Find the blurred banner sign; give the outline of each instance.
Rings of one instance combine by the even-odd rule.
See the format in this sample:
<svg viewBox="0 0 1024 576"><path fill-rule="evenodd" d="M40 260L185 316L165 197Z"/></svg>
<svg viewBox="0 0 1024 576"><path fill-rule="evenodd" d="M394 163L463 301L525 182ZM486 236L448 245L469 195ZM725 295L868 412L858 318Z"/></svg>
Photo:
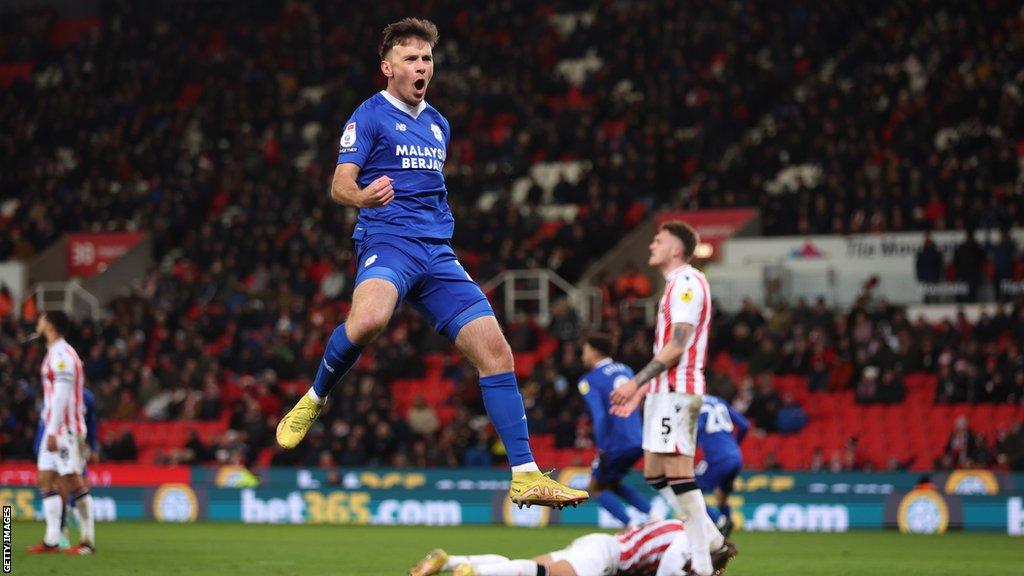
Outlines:
<svg viewBox="0 0 1024 576"><path fill-rule="evenodd" d="M106 463L87 466L87 474L90 485L98 487L117 486L130 486L134 487L157 486L167 483L188 483L192 481L192 470L185 466L161 466L134 464L123 464ZM26 462L0 464L0 486L23 486L32 487L36 486L37 470L35 463Z"/></svg>
<svg viewBox="0 0 1024 576"><path fill-rule="evenodd" d="M87 277L105 271L107 267L134 247L144 238L144 234L137 232L120 232L118 233L76 233L68 235L66 258L68 275L75 277Z"/></svg>

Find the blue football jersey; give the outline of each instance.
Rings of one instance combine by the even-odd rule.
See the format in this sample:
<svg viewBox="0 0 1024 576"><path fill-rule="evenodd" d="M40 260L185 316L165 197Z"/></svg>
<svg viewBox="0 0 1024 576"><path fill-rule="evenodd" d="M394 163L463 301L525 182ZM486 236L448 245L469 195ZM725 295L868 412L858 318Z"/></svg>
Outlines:
<svg viewBox="0 0 1024 576"><path fill-rule="evenodd" d="M443 168L450 136L450 124L438 111L424 101L417 110L410 111L408 106L382 91L362 103L345 123L340 140L338 164L351 163L360 167L357 185L365 187L381 176L390 176L395 194L393 201L385 207L360 209L352 238L358 241L373 233L379 233L418 238L451 239L454 227L454 219L447 201L447 191L443 175Z"/></svg>
<svg viewBox="0 0 1024 576"><path fill-rule="evenodd" d="M698 421L698 444L704 452L704 460L711 462L741 458L739 444L749 429L749 423L744 416L722 399L716 396L705 395Z"/></svg>
<svg viewBox="0 0 1024 576"><path fill-rule="evenodd" d="M614 388L628 381L635 373L626 365L606 359L584 375L578 383L578 389L589 407L592 418L595 440L598 449L604 452L615 452L635 448L642 445L642 422L639 409L625 419L608 413L611 407L609 395Z"/></svg>

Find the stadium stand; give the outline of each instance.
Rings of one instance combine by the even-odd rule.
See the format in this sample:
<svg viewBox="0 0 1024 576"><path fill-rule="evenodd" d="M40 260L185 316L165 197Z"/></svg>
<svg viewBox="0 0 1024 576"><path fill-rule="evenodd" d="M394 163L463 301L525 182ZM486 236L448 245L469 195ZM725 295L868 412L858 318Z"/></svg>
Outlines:
<svg viewBox="0 0 1024 576"><path fill-rule="evenodd" d="M1020 115L1019 70L1012 55L1021 40L1019 7L1010 2L953 3L939 2L924 14L913 3L886 3L829 62L776 105L771 115L744 139L729 162L721 164L707 177L712 191L700 205L714 205L716 197L736 197L739 204L757 204L765 195L769 200L763 213L765 234L848 233L904 230L993 228L1023 225L1019 147L1024 128Z"/></svg>
<svg viewBox="0 0 1024 576"><path fill-rule="evenodd" d="M711 379L759 428L744 447L752 467L764 466L769 454L785 469L805 468L818 448L837 460L852 442L857 458L842 467L924 469L940 464L957 416L966 416L977 444L991 454L988 460L971 455L972 462L995 466L1020 465L1019 448L1002 453L999 446L1015 447L1024 415L1024 358L1019 343L1024 307L970 324L908 322L903 311L882 304L836 313L821 303L762 311L750 305L735 314L717 314L713 330ZM273 367L246 365L225 345L218 357L215 346L185 348L187 330L154 326L150 333L178 333L146 362L146 333L137 331L134 346L117 332L117 315L99 325L85 324L78 338L90 352L85 371L99 393L97 408L105 423L103 439L117 448L129 432L140 460L178 463L204 459L238 463L422 465L461 464L482 449L486 463L501 456L501 449L486 423L474 374L427 329L416 314L403 314L389 333L388 355L370 354L345 383L304 450L274 454L271 433L282 403L305 390L308 380L298 370L281 380ZM586 418L573 384L582 372L573 331L562 342L537 330L535 347L515 353L538 457L559 466L586 463L592 454ZM8 457L27 457L16 451L34 432L36 390L29 377L39 360L38 351L23 352L17 342L27 331L9 317L4 320L4 377L15 384L5 388L3 453ZM650 347L648 327L639 315L622 319L608 318L605 325L623 341L621 358L637 365ZM777 414L785 404L795 404L807 413L808 424L794 434L778 433ZM415 404L433 414L439 426L433 434L415 434L407 418ZM319 353L314 347L299 364L316 364Z"/></svg>
<svg viewBox="0 0 1024 576"><path fill-rule="evenodd" d="M352 284L351 212L331 207L325 189L342 115L378 86L371 51L387 8L381 4L342 17L334 3L293 3L283 9L241 11L221 3L200 15L194 5L162 4L144 14L122 4L97 19L69 22L43 10L11 18L0 31L0 259L32 257L66 231L149 230L154 236L153 268L99 319L84 323L74 337L99 402L106 456L143 462L419 466L493 464L504 457L484 417L475 377L417 315L404 313L343 384L309 441L295 453L276 453L271 434L282 408L305 390L330 330L346 312ZM1014 3L992 0L980 3L936 3L932 12L901 2L752 3L742 10L731 2L665 2L660 10L604 2L587 18L551 2L511 16L488 3L436 2L433 16L443 29L435 102L462 131L452 141L446 176L459 223L455 242L476 277L488 278L504 269L547 267L572 280L654 209L760 205L766 234L1021 226L1020 97L1012 55L1021 42L1021 16ZM924 324L879 301L840 311L799 302L767 311L751 305L715 318L712 376L758 425L745 446L750 467L837 470L985 466L1024 469L1024 352L1024 302L974 323ZM588 424L575 390L579 322L563 308L546 331L519 317L507 320L539 462L554 466L589 463ZM19 345L31 326L0 298L0 458L26 458L35 431L39 350ZM627 279L608 287L605 327L621 341L621 360L637 366L649 356L651 331L639 311L619 308L617 298L642 298L652 289ZM1011 244L1008 271L993 245L988 273L1022 276L1020 251ZM777 412L796 406L807 415L807 425L789 434L778 433ZM569 222L544 210L551 204L571 206ZM582 167L542 178L548 166ZM875 35L885 34L893 50L878 50Z"/></svg>

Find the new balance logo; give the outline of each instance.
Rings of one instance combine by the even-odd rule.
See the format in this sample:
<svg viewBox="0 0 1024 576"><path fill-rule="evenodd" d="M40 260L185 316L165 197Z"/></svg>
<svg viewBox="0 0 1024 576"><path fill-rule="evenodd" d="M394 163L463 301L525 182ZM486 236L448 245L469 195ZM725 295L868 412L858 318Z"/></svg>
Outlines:
<svg viewBox="0 0 1024 576"><path fill-rule="evenodd" d="M332 367L324 360L323 363L324 367L331 373L333 374L335 371L336 370Z"/></svg>
<svg viewBox="0 0 1024 576"><path fill-rule="evenodd" d="M405 132L407 129L407 125L404 123L396 123L395 128L398 131Z"/></svg>
<svg viewBox="0 0 1024 576"><path fill-rule="evenodd" d="M364 264L364 268L366 268L373 264L377 259L378 255L374 254L369 257Z"/></svg>

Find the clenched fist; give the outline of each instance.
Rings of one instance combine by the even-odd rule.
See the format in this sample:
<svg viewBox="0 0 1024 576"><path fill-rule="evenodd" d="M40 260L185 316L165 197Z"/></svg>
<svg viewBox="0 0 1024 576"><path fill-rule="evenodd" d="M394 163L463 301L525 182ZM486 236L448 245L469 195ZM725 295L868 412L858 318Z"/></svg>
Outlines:
<svg viewBox="0 0 1024 576"><path fill-rule="evenodd" d="M381 176L360 191L360 208L372 208L385 206L393 200L394 196L394 191L391 178L387 176Z"/></svg>

